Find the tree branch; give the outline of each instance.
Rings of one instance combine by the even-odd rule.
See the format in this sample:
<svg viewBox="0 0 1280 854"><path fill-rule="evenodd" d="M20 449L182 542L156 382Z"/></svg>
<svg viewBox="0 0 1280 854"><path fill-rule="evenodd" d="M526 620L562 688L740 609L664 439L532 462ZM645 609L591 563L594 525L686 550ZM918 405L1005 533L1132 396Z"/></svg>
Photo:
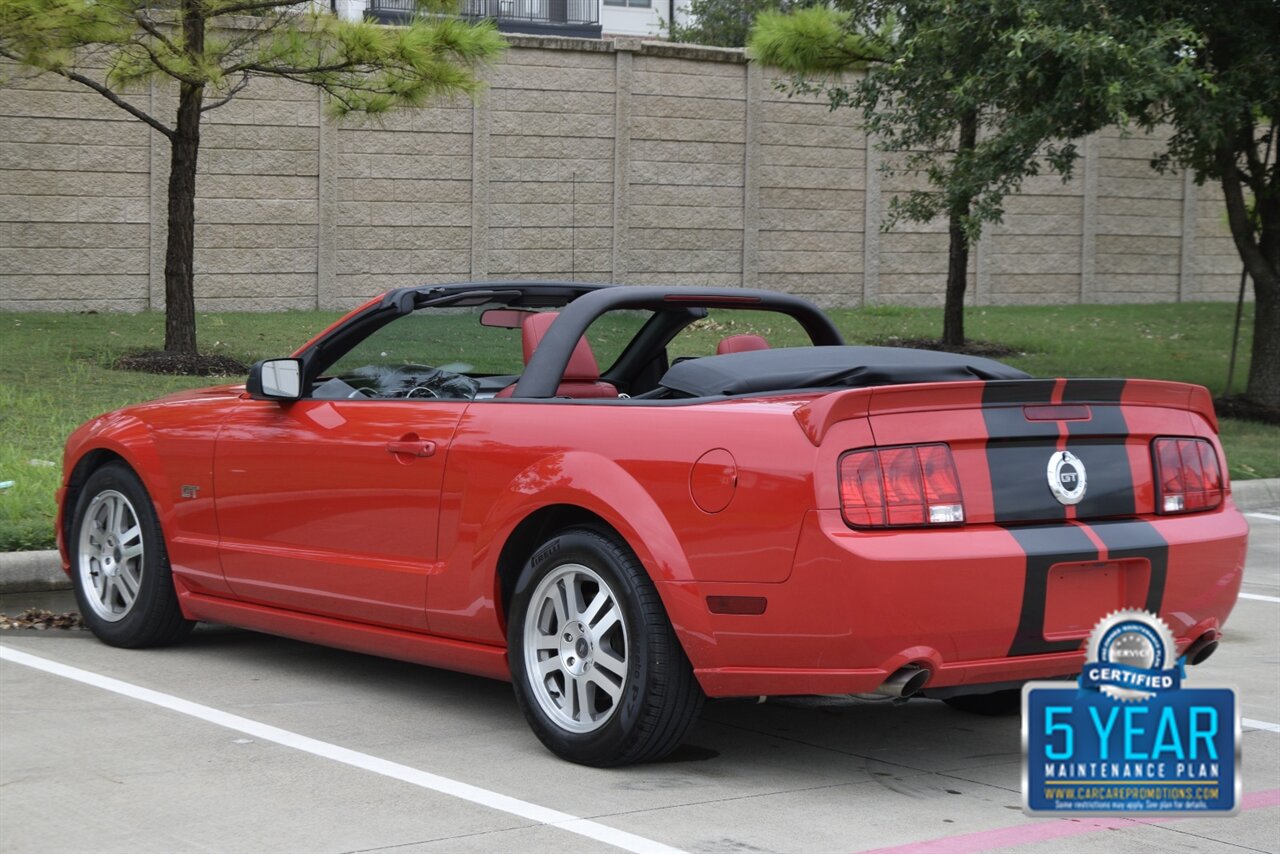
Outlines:
<svg viewBox="0 0 1280 854"><path fill-rule="evenodd" d="M1258 158L1257 146L1258 142L1255 135L1255 123L1249 115L1240 131L1240 146L1243 150L1248 165L1248 169L1244 177L1255 197L1260 199L1264 194L1266 179L1266 167Z"/></svg>
<svg viewBox="0 0 1280 854"><path fill-rule="evenodd" d="M139 41L134 41L136 45L146 52L154 65L165 74L183 83L193 86L203 86L205 81L178 72L165 63L153 49L148 45Z"/></svg>
<svg viewBox="0 0 1280 854"><path fill-rule="evenodd" d="M139 10L134 12L134 20L143 30L159 41L175 54L180 53L169 37Z"/></svg>
<svg viewBox="0 0 1280 854"><path fill-rule="evenodd" d="M1260 281L1273 281L1276 272L1271 269L1260 245L1250 217L1242 186L1242 179L1236 163L1236 153L1226 145L1218 149L1217 155L1229 224L1235 244L1245 266L1256 283Z"/></svg>
<svg viewBox="0 0 1280 854"><path fill-rule="evenodd" d="M139 108L128 102L104 85L88 77L77 72L61 69L49 69L49 71L81 84L95 91L114 104L172 140L174 131ZM0 48L0 55L20 63L20 57Z"/></svg>
<svg viewBox="0 0 1280 854"><path fill-rule="evenodd" d="M275 9L281 6L280 0L248 0L248 2L227 6L219 6L214 13L219 16L240 14Z"/></svg>
<svg viewBox="0 0 1280 854"><path fill-rule="evenodd" d="M231 101L248 84L250 77L248 73L244 73L239 81L229 90L225 96L215 101L206 104L201 107L201 112L207 112L222 106Z"/></svg>
<svg viewBox="0 0 1280 854"><path fill-rule="evenodd" d="M287 9L276 9L264 25L246 28L241 35L228 42L224 50L220 52L217 58L219 65L227 58L236 56L245 46L258 40L263 36L271 33L283 23L293 17L292 11Z"/></svg>
<svg viewBox="0 0 1280 854"><path fill-rule="evenodd" d="M268 65L255 62L246 62L231 66L224 71L228 74L246 73L245 72L279 76L293 79L297 76L357 69L362 67L362 63L352 60L322 66L297 67ZM308 82L304 79L300 82Z"/></svg>

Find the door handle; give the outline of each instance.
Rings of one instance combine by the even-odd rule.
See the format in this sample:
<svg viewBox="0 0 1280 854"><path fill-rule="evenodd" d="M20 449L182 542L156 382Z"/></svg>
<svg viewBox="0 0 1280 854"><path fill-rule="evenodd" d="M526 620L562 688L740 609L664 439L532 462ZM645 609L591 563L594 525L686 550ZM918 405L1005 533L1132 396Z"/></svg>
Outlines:
<svg viewBox="0 0 1280 854"><path fill-rule="evenodd" d="M390 453L396 455L405 455L419 457L428 457L434 455L436 448L436 443L428 440L411 440L403 439L401 440L388 442L385 449Z"/></svg>

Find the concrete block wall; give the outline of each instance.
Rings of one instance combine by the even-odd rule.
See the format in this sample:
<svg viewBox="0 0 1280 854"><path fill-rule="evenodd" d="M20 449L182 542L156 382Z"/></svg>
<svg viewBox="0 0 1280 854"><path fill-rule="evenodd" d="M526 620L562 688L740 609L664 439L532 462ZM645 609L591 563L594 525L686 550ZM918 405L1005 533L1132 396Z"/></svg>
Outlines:
<svg viewBox="0 0 1280 854"><path fill-rule="evenodd" d="M475 103L464 100L374 119L329 119L315 90L281 81L254 81L234 102L206 114L197 188L196 289L200 309L346 308L386 288L415 283L494 278L570 278L652 284L702 284L778 288L830 305L941 304L948 251L944 221L880 229L893 196L917 186L919 176L882 173L886 158L864 134L852 110L831 111L817 98L787 97L770 71L745 62L742 52L622 38L610 41L515 37L503 62L488 72L488 88ZM0 310L138 310L162 308L168 148L164 139L90 91L54 77L13 77L5 66L0 87ZM1163 140L1108 131L1081 141L1083 156L1068 183L1051 174L1028 179L972 253L969 300L976 305L1231 299L1238 288L1239 264L1223 218L1219 191L1180 174L1156 175L1147 164ZM173 114L173 93L158 85L129 96L162 114Z"/></svg>
<svg viewBox="0 0 1280 854"><path fill-rule="evenodd" d="M83 86L51 76L10 78L0 93L0 308L42 310L143 310L149 306L150 130ZM147 102L146 91L129 95ZM11 66L0 71L3 75L13 74Z"/></svg>

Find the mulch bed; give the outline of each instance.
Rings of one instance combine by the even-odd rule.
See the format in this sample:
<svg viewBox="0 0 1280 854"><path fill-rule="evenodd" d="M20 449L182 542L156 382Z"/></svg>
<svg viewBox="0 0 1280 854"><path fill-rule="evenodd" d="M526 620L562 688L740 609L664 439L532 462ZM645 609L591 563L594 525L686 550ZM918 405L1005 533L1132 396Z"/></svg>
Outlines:
<svg viewBox="0 0 1280 854"><path fill-rule="evenodd" d="M145 351L127 354L116 361L114 367L118 369L155 374L201 376L234 376L247 374L248 367L234 358L221 355L195 354L187 354L165 351Z"/></svg>
<svg viewBox="0 0 1280 854"><path fill-rule="evenodd" d="M1280 425L1280 409L1260 405L1250 401L1239 395L1216 398L1214 402L1216 411L1219 416L1255 421L1273 425Z"/></svg>

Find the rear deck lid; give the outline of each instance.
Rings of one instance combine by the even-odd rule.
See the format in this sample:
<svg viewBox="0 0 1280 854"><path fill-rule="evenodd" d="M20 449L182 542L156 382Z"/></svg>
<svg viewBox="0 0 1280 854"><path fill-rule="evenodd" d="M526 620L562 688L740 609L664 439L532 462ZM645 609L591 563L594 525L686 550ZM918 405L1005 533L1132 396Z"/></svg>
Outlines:
<svg viewBox="0 0 1280 854"><path fill-rule="evenodd" d="M1216 428L1209 394L1203 388L1177 383L1130 380L1060 379L946 383L884 387L828 395L798 410L795 416L816 446L834 442L839 450L851 450L854 433L841 428L841 422L866 417L877 447L945 442L951 449L963 492L967 522L1030 523L1078 519L1120 518L1154 512L1155 493L1150 443L1158 436L1211 436Z"/></svg>

